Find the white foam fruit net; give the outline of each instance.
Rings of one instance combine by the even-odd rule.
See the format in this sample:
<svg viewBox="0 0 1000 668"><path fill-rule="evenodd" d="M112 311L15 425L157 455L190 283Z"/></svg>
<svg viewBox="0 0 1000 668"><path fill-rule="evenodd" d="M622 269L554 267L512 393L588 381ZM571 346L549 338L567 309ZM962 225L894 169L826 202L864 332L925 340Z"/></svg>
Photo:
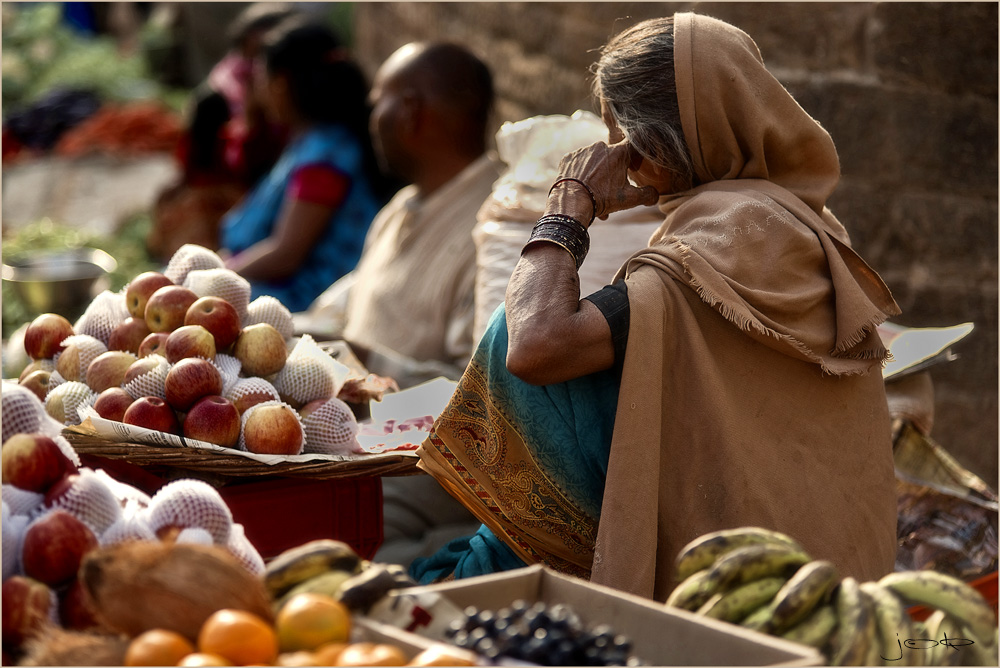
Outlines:
<svg viewBox="0 0 1000 668"><path fill-rule="evenodd" d="M356 438L360 428L353 413L348 405L337 397L331 397L321 406L309 413L302 421L306 436L306 445L304 452L311 453L345 455L360 451L360 447Z"/></svg>
<svg viewBox="0 0 1000 668"><path fill-rule="evenodd" d="M0 536L0 544L2 544L2 576L5 581L9 576L22 573L21 558L21 547L25 531L29 521L29 517L11 512L5 506L2 521L2 536Z"/></svg>
<svg viewBox="0 0 1000 668"><path fill-rule="evenodd" d="M126 383L123 387L135 400L141 397L165 397L165 380L171 366L164 356L155 353L145 356L156 361L156 366Z"/></svg>
<svg viewBox="0 0 1000 668"><path fill-rule="evenodd" d="M127 512L123 511L122 516L99 537L100 545L114 545L131 541L157 541L156 535L150 527L148 523L145 511L139 511Z"/></svg>
<svg viewBox="0 0 1000 668"><path fill-rule="evenodd" d="M224 268L224 263L221 257L212 250L196 244L184 244L174 253L163 272L166 277L178 285L182 285L191 271Z"/></svg>
<svg viewBox="0 0 1000 668"><path fill-rule="evenodd" d="M97 395L85 383L77 381L68 381L49 391L46 396L45 409L50 416L66 425L75 425L81 423L81 417L78 412L79 407L92 405Z"/></svg>
<svg viewBox="0 0 1000 668"><path fill-rule="evenodd" d="M288 340L294 335L294 325L292 315L288 308L275 297L268 295L263 295L250 302L247 311L247 317L243 324L247 326L260 323L270 324L276 329Z"/></svg>
<svg viewBox="0 0 1000 668"><path fill-rule="evenodd" d="M195 544L209 546L214 545L214 540L212 534L205 529L198 527L189 527L180 531L176 537L175 542L182 543Z"/></svg>
<svg viewBox="0 0 1000 668"><path fill-rule="evenodd" d="M306 440L305 432L300 415L293 407L283 401L268 401L257 404L247 409L241 416L241 427L239 440L237 446L239 450L247 451L246 440L246 426L249 419L255 411L265 406L280 405L285 406L288 410L296 419L299 425L302 442L295 454L301 454L306 446Z"/></svg>
<svg viewBox="0 0 1000 668"><path fill-rule="evenodd" d="M194 479L179 479L171 482L159 489L153 496L147 509L149 526L156 533L165 528L171 527L186 528L201 528L208 531L216 543L223 545L228 543L232 522L232 513L217 490L206 482Z"/></svg>
<svg viewBox="0 0 1000 668"><path fill-rule="evenodd" d="M122 507L122 512L135 512L135 509L147 507L151 499L149 495L134 486L118 481L102 469L98 469L93 472L99 476L111 491Z"/></svg>
<svg viewBox="0 0 1000 668"><path fill-rule="evenodd" d="M251 289L250 283L237 273L229 269L221 268L199 269L190 271L185 278L183 285L194 292L198 297L213 296L222 298L232 305L242 321L246 318L250 301Z"/></svg>
<svg viewBox="0 0 1000 668"><path fill-rule="evenodd" d="M23 489L11 484L2 484L2 500L5 507L14 515L21 515L28 516L33 514L42 507L44 500L44 494L39 493Z"/></svg>
<svg viewBox="0 0 1000 668"><path fill-rule="evenodd" d="M295 345L288 357L284 366L274 377L274 385L284 400L304 404L314 400L336 397L350 372L348 367L334 359L320 348L310 335L303 335Z"/></svg>
<svg viewBox="0 0 1000 668"><path fill-rule="evenodd" d="M219 371L222 378L223 386L222 395L225 396L239 380L239 376L242 366L241 362L235 356L220 353L215 356L213 362Z"/></svg>
<svg viewBox="0 0 1000 668"><path fill-rule="evenodd" d="M258 377L239 378L234 384L224 391L223 396L231 402L236 403L243 398L254 395L269 395L271 400L280 400L280 397L275 387L268 380Z"/></svg>
<svg viewBox="0 0 1000 668"><path fill-rule="evenodd" d="M50 507L63 509L90 527L96 536L100 536L121 517L122 511L121 504L103 478L90 469L83 468L65 493L50 502Z"/></svg>
<svg viewBox="0 0 1000 668"><path fill-rule="evenodd" d="M94 359L108 350L106 342L88 334L76 334L64 339L65 349L56 355L55 360L61 376L68 381L85 381L88 367Z"/></svg>
<svg viewBox="0 0 1000 668"><path fill-rule="evenodd" d="M237 523L233 524L229 542L226 547L233 556L251 573L255 575L263 575L265 570L265 564L263 559L259 553L246 536L244 528L242 524Z"/></svg>
<svg viewBox="0 0 1000 668"><path fill-rule="evenodd" d="M97 295L74 325L74 331L79 334L92 336L106 345L114 329L129 316L123 291L113 292L106 290Z"/></svg>

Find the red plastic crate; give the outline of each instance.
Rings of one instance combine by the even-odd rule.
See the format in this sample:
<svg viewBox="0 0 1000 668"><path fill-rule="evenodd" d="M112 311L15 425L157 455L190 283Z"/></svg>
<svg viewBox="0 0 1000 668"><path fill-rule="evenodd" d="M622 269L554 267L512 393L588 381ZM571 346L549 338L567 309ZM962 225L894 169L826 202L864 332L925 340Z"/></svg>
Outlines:
<svg viewBox="0 0 1000 668"><path fill-rule="evenodd" d="M242 524L248 538L264 559L270 559L285 550L315 539L329 538L343 541L352 546L362 558L371 559L383 541L382 488L380 477L359 477L320 479L268 477L263 479L249 478L218 487L218 491L231 510L235 522ZM135 487L151 495L183 471L141 467L121 460L80 454L83 466L104 470L117 480Z"/></svg>

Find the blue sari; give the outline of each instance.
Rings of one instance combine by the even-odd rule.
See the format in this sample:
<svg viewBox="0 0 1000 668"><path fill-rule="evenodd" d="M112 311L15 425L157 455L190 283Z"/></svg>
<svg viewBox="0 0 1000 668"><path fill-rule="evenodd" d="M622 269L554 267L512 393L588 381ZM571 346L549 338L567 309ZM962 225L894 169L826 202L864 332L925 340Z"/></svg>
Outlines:
<svg viewBox="0 0 1000 668"><path fill-rule="evenodd" d="M566 573L584 577L589 576L601 507L620 382L620 369L614 368L562 383L545 386L533 386L513 376L506 368L507 328L503 304L496 310L448 406L439 416L419 452L422 466L484 523L475 535L453 540L432 556L414 561L410 574L423 584L451 574L459 578L512 569L539 562Z"/></svg>
<svg viewBox="0 0 1000 668"><path fill-rule="evenodd" d="M380 207L363 169L363 150L356 138L344 127L333 125L321 125L312 128L291 142L270 172L259 182L243 201L222 219L220 231L221 246L236 254L271 236L278 219L292 175L300 166L325 163L350 178L350 188L345 200L332 214L325 232L309 252L300 268L291 276L281 281L251 281L251 300L265 294L276 297L292 312L304 311L331 284L355 267L360 257L367 230Z"/></svg>

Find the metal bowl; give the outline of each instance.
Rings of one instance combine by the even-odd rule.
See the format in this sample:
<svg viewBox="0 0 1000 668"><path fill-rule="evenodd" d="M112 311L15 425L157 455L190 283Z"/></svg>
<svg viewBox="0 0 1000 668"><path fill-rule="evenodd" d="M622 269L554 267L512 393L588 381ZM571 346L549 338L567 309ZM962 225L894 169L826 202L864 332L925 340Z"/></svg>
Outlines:
<svg viewBox="0 0 1000 668"><path fill-rule="evenodd" d="M110 273L116 269L117 261L102 249L80 248L61 251L38 252L23 255L2 265L2 279L10 283L25 309L33 316L48 312L57 313L73 321L81 315L96 296L110 287Z"/></svg>

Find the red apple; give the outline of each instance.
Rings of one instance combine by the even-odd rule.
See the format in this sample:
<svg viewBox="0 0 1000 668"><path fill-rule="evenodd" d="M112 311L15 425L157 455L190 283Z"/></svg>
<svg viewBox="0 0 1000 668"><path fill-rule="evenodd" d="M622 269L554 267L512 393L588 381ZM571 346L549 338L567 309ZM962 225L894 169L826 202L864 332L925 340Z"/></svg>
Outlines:
<svg viewBox="0 0 1000 668"><path fill-rule="evenodd" d="M2 642L6 648L16 648L20 646L50 618L53 602L53 593L49 586L37 580L20 575L14 575L4 580L2 587Z"/></svg>
<svg viewBox="0 0 1000 668"><path fill-rule="evenodd" d="M117 325L110 335L108 341L108 350L118 350L138 354L139 348L145 338L151 333L144 318L130 316Z"/></svg>
<svg viewBox="0 0 1000 668"><path fill-rule="evenodd" d="M126 424L177 435L181 433L179 421L173 409L164 400L157 397L140 397L131 403L125 412L121 421Z"/></svg>
<svg viewBox="0 0 1000 668"><path fill-rule="evenodd" d="M171 367L166 376L164 387L164 393L167 403L177 411L185 412L191 408L200 398L212 395L221 395L223 385L222 376L216 367L210 361L200 358L186 358L179 361Z"/></svg>
<svg viewBox="0 0 1000 668"><path fill-rule="evenodd" d="M59 596L59 618L64 628L83 631L93 629L100 629L102 626L98 619L92 602L82 581L78 578L64 591Z"/></svg>
<svg viewBox="0 0 1000 668"><path fill-rule="evenodd" d="M172 281L163 274L155 271L149 271L138 274L128 285L126 289L126 308L131 316L140 319L144 319L146 306L149 298L155 291L163 287L174 285Z"/></svg>
<svg viewBox="0 0 1000 668"><path fill-rule="evenodd" d="M164 349L169 333L165 332L155 332L148 335L141 343L138 350L138 356L142 358L154 353L164 355Z"/></svg>
<svg viewBox="0 0 1000 668"><path fill-rule="evenodd" d="M214 337L209 330L200 325L183 325L169 333L164 348L164 354L168 361L173 364L185 358L194 357L203 357L209 359L214 359L216 352L216 345Z"/></svg>
<svg viewBox="0 0 1000 668"><path fill-rule="evenodd" d="M39 369L34 371L18 382L20 385L32 391L43 402L48 391L51 372L46 370Z"/></svg>
<svg viewBox="0 0 1000 668"><path fill-rule="evenodd" d="M55 483L67 474L73 472L76 468L72 461L65 455L53 439L42 433L18 433L3 443L0 464L2 468L2 483L11 484L22 489L38 493L44 493Z"/></svg>
<svg viewBox="0 0 1000 668"><path fill-rule="evenodd" d="M248 451L259 454L291 455L300 454L304 444L304 431L297 412L290 406L281 402L259 404L244 415L242 427L244 444Z"/></svg>
<svg viewBox="0 0 1000 668"><path fill-rule="evenodd" d="M245 378L238 381L229 392L228 396L237 408L241 415L254 405L268 401L281 400L277 390L268 382L260 378Z"/></svg>
<svg viewBox="0 0 1000 668"><path fill-rule="evenodd" d="M121 387L110 387L101 392L95 401L94 408L97 413L104 419L122 422L127 409L133 402L133 397L125 390Z"/></svg>
<svg viewBox="0 0 1000 668"><path fill-rule="evenodd" d="M50 358L43 358L45 359L34 360L27 365L22 371L19 376L19 382L24 380L27 376L36 371L42 370L51 372L56 370L56 365L54 360Z"/></svg>
<svg viewBox="0 0 1000 668"><path fill-rule="evenodd" d="M184 437L203 441L230 448L236 447L240 436L241 422L240 413L231 401L217 395L205 396L195 403L186 414L183 424L183 433Z"/></svg>
<svg viewBox="0 0 1000 668"><path fill-rule="evenodd" d="M62 350L62 341L74 333L72 324L63 316L53 313L46 313L36 317L27 327L24 334L24 348L28 356L34 360L51 358Z"/></svg>
<svg viewBox="0 0 1000 668"><path fill-rule="evenodd" d="M132 353L115 350L110 350L99 355L88 365L86 373L86 384L95 392L99 393L111 387L117 387L121 385L128 368L138 359Z"/></svg>
<svg viewBox="0 0 1000 668"><path fill-rule="evenodd" d="M170 332L183 325L188 308L199 298L192 290L181 286L172 284L160 288L153 292L146 303L145 316L145 321L151 332Z"/></svg>
<svg viewBox="0 0 1000 668"><path fill-rule="evenodd" d="M278 330L268 323L257 323L243 328L233 345L232 354L241 362L243 375L265 377L278 372L284 367L288 354L287 345L283 336Z"/></svg>
<svg viewBox="0 0 1000 668"><path fill-rule="evenodd" d="M84 554L98 547L98 540L94 533L88 526L71 514L61 509L54 509L28 526L23 539L22 557L25 575L54 587L68 583L76 577Z"/></svg>
<svg viewBox="0 0 1000 668"><path fill-rule="evenodd" d="M184 325L200 325L206 328L214 337L216 350L225 350L234 342L241 332L241 319L235 307L229 301L217 296L205 296L200 298L190 306L185 316Z"/></svg>
<svg viewBox="0 0 1000 668"><path fill-rule="evenodd" d="M121 385L126 386L137 378L156 369L163 361L163 357L158 355L154 357L147 356L141 357L131 364L124 375Z"/></svg>

